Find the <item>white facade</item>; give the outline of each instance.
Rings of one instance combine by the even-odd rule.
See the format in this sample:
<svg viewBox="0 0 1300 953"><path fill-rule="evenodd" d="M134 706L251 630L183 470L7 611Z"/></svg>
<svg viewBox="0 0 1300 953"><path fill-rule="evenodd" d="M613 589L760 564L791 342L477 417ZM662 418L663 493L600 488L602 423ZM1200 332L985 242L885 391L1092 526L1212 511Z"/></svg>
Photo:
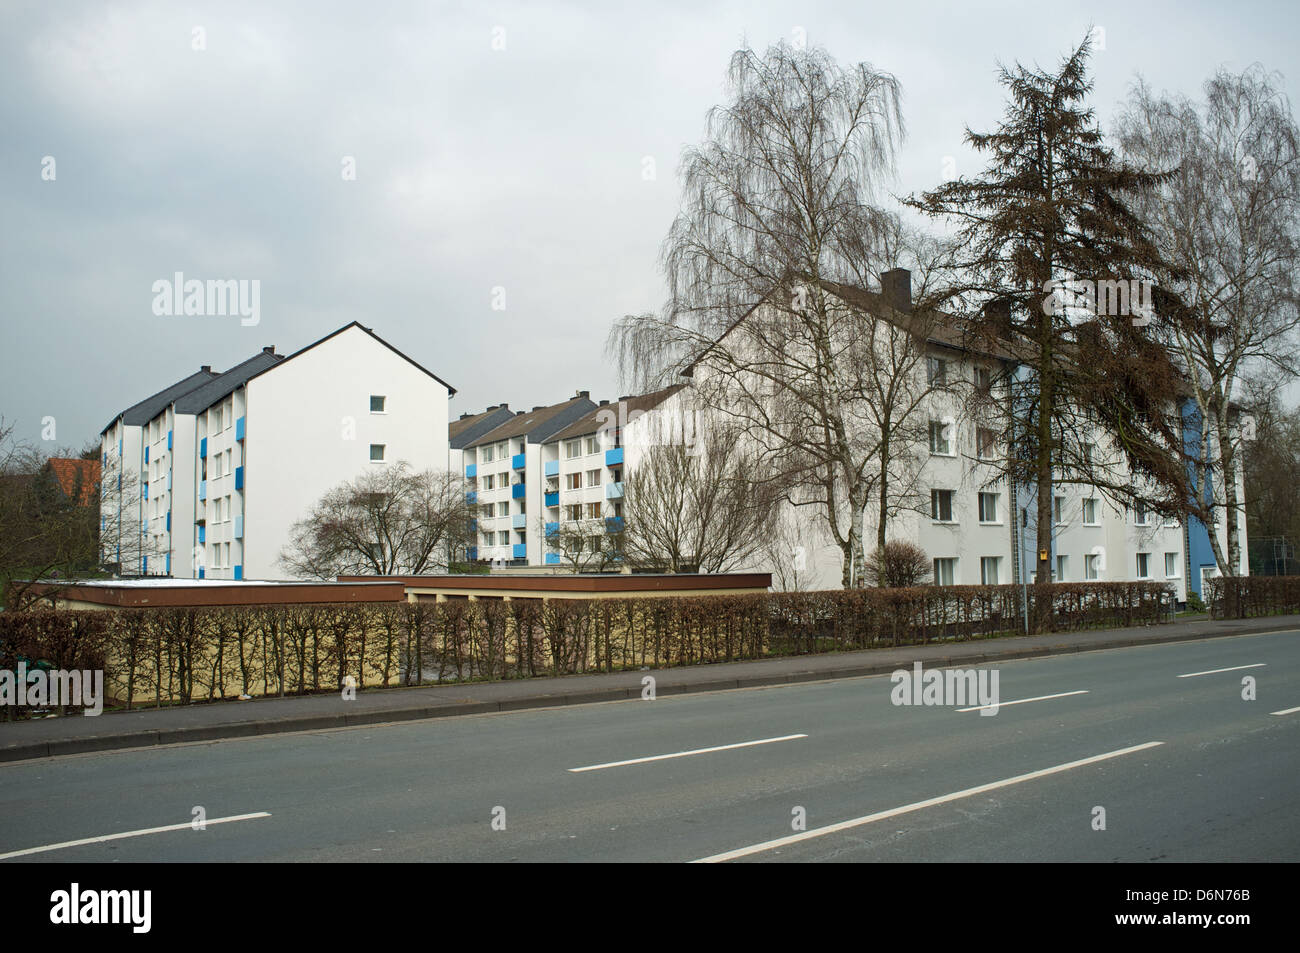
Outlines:
<svg viewBox="0 0 1300 953"><path fill-rule="evenodd" d="M293 526L327 490L375 468L407 463L415 470L445 470L448 465L448 401L454 390L356 322L283 359L269 350L224 375L211 375L164 405L141 427L110 425L103 437L105 457L121 443L123 457L139 461L138 470L148 487L148 499L140 500L139 528L160 555L151 557L143 572L186 578L231 579L276 579L287 575L278 561ZM194 405L211 393L216 395L210 404Z"/></svg>

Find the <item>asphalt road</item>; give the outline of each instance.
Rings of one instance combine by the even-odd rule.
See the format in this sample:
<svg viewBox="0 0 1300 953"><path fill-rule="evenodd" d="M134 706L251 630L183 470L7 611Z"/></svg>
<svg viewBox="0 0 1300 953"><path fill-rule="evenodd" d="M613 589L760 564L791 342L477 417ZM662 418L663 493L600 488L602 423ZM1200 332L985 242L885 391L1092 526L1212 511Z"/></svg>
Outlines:
<svg viewBox="0 0 1300 953"><path fill-rule="evenodd" d="M828 861L1296 861L1300 854L1300 712L1300 666L1300 632L1284 632L1000 663L1001 709L992 717L948 707L894 706L885 676L172 746L0 765L0 863L178 861ZM16 852L116 834L131 836L11 856ZM1257 701L1241 698L1246 675L1257 681ZM196 806L206 812L207 829L191 829ZM1105 810L1105 830L1095 830L1097 807ZM801 808L806 829L793 827Z"/></svg>

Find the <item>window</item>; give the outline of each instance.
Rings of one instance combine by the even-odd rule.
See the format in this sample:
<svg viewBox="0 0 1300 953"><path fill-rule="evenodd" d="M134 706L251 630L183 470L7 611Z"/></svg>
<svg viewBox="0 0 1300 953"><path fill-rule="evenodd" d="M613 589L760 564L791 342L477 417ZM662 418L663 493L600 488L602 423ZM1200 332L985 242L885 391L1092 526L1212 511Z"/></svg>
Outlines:
<svg viewBox="0 0 1300 953"><path fill-rule="evenodd" d="M1061 582L1067 581L1068 577L1068 557L1063 555L1056 556L1056 581Z"/></svg>
<svg viewBox="0 0 1300 953"><path fill-rule="evenodd" d="M981 583L984 585L999 585L999 569L1000 557L981 557Z"/></svg>
<svg viewBox="0 0 1300 953"><path fill-rule="evenodd" d="M490 503L482 504L480 508L481 517L484 519L491 519L494 515L494 505Z"/></svg>
<svg viewBox="0 0 1300 953"><path fill-rule="evenodd" d="M599 453L599 446L598 439L593 436L585 438L585 452L589 455Z"/></svg>
<svg viewBox="0 0 1300 953"><path fill-rule="evenodd" d="M1085 555L1085 579L1090 580L1098 580L1100 577L1100 555L1094 554Z"/></svg>
<svg viewBox="0 0 1300 953"><path fill-rule="evenodd" d="M385 458L385 445L381 444L370 444L370 458L371 462L382 462Z"/></svg>
<svg viewBox="0 0 1300 953"><path fill-rule="evenodd" d="M1135 523L1139 526L1146 526L1150 525L1150 514L1144 502L1139 501L1135 503Z"/></svg>
<svg viewBox="0 0 1300 953"><path fill-rule="evenodd" d="M494 458L493 449L491 445L480 448L479 453L481 463L488 463L492 462Z"/></svg>
<svg viewBox="0 0 1300 953"><path fill-rule="evenodd" d="M386 396L370 395L370 409L371 413L385 413Z"/></svg>
<svg viewBox="0 0 1300 953"><path fill-rule="evenodd" d="M494 488L494 475L488 474L481 478L482 490L490 490Z"/></svg>
<svg viewBox="0 0 1300 953"><path fill-rule="evenodd" d="M1165 561L1165 577L1172 579L1178 577L1178 553L1174 552L1167 552L1164 557Z"/></svg>
<svg viewBox="0 0 1300 953"><path fill-rule="evenodd" d="M601 519L601 510L602 504L598 502L586 504L585 509L586 518L590 520Z"/></svg>
<svg viewBox="0 0 1300 953"><path fill-rule="evenodd" d="M509 501L500 501L495 505L497 506L496 515L499 517L509 516Z"/></svg>
<svg viewBox="0 0 1300 953"><path fill-rule="evenodd" d="M232 497L228 494L224 499L224 521L229 523L232 519L231 513L232 507Z"/></svg>
<svg viewBox="0 0 1300 953"><path fill-rule="evenodd" d="M1094 526L1099 525L1098 503L1098 499L1094 497L1086 498L1082 501L1082 521L1084 525Z"/></svg>
<svg viewBox="0 0 1300 953"><path fill-rule="evenodd" d="M1090 465L1094 462L1095 446L1090 443L1086 443L1081 446L1081 452L1083 460L1086 464Z"/></svg>
<svg viewBox="0 0 1300 953"><path fill-rule="evenodd" d="M932 505L932 519L941 522L953 522L952 508L953 490L946 490L932 489L931 499Z"/></svg>
<svg viewBox="0 0 1300 953"><path fill-rule="evenodd" d="M931 421L929 425L930 443L930 453L938 455L951 455L951 446L948 433L948 425L940 421Z"/></svg>
<svg viewBox="0 0 1300 953"><path fill-rule="evenodd" d="M510 541L509 536L509 530L504 531L499 531L497 534L497 539L498 545L508 545Z"/></svg>
<svg viewBox="0 0 1300 953"><path fill-rule="evenodd" d="M601 475L599 470L591 470L586 472L586 484L588 487L600 485L600 477Z"/></svg>
<svg viewBox="0 0 1300 953"><path fill-rule="evenodd" d="M974 367L974 382L977 389L986 394L991 390L992 384L992 372L990 368L979 366Z"/></svg>
<svg viewBox="0 0 1300 953"><path fill-rule="evenodd" d="M574 439L566 442L564 446L565 456L566 459L571 459L581 455L582 451L581 439Z"/></svg>
<svg viewBox="0 0 1300 953"><path fill-rule="evenodd" d="M1137 578L1142 579L1149 578L1150 574L1149 569L1149 553L1138 553L1136 558L1137 570Z"/></svg>
<svg viewBox="0 0 1300 953"><path fill-rule="evenodd" d="M225 454L225 468L224 473L227 475L233 473L233 450L227 450Z"/></svg>
<svg viewBox="0 0 1300 953"><path fill-rule="evenodd" d="M998 522L997 510L999 494L991 493L979 493L978 499L979 513L979 521L986 523L994 523Z"/></svg>
<svg viewBox="0 0 1300 953"><path fill-rule="evenodd" d="M565 484L566 488L572 490L581 488L582 473L578 472L574 472L565 475Z"/></svg>
<svg viewBox="0 0 1300 953"><path fill-rule="evenodd" d="M947 374L947 361L939 358L932 358L927 358L927 383L931 385L940 386L946 384Z"/></svg>
<svg viewBox="0 0 1300 953"><path fill-rule="evenodd" d="M1062 496L1054 496L1053 501L1053 522L1057 525L1062 525L1065 523L1064 516L1064 510L1065 498Z"/></svg>
<svg viewBox="0 0 1300 953"><path fill-rule="evenodd" d="M994 430L987 428L978 428L976 436L976 446L977 458L981 460L989 460L994 458L997 434Z"/></svg>
<svg viewBox="0 0 1300 953"><path fill-rule="evenodd" d="M573 505L566 505L564 508L566 520L575 522L581 520L581 504L575 504Z"/></svg>
<svg viewBox="0 0 1300 953"><path fill-rule="evenodd" d="M934 585L949 586L954 585L956 558L934 558L933 563Z"/></svg>

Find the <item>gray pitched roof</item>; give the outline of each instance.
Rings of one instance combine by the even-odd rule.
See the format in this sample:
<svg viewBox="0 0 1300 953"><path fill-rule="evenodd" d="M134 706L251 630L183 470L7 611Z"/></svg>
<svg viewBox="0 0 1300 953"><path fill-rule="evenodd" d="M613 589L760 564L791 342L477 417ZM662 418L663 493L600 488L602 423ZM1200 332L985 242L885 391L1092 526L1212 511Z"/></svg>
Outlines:
<svg viewBox="0 0 1300 953"><path fill-rule="evenodd" d="M120 419L125 425L140 426L149 422L174 401L220 375L207 369L201 370L133 405L114 418L101 431L102 435Z"/></svg>
<svg viewBox="0 0 1300 953"><path fill-rule="evenodd" d="M245 383L248 379L285 359L284 357L264 350L188 393L175 401L175 413L197 414L223 399Z"/></svg>
<svg viewBox="0 0 1300 953"><path fill-rule="evenodd" d="M587 396L578 396L561 403L518 413L502 425L467 444L466 448L479 446L524 435L529 443L540 442L597 407Z"/></svg>
<svg viewBox="0 0 1300 953"><path fill-rule="evenodd" d="M449 425L449 444L451 449L464 449L470 442L513 419L514 413L504 404L489 410L452 421Z"/></svg>

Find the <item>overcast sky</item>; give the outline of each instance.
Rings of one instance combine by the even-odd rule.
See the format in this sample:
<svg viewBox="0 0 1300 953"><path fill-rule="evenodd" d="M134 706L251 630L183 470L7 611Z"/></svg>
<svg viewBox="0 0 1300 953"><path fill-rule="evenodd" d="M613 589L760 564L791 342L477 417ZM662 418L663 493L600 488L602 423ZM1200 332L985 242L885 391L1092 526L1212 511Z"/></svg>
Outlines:
<svg viewBox="0 0 1300 953"><path fill-rule="evenodd" d="M899 157L898 195L937 185L948 155L961 175L979 171L975 158L961 143L964 126L988 130L1002 114L997 61L1054 64L1094 26L1104 31L1104 48L1094 56L1095 103L1103 128L1139 71L1156 88L1194 93L1218 65L1238 70L1256 61L1283 73L1293 103L1297 97L1300 3L1189 2L719 3L648 0L628 4L317 2L126 3L0 0L0 412L26 439L40 439L43 417L56 418L56 444L82 446L122 409L208 363L222 371L269 344L286 354L356 319L456 387L452 416L504 400L517 409L562 400L581 388L612 399L621 392L602 350L610 321L626 313L659 309L666 294L656 255L678 204L677 163L683 147L700 140L706 109L721 101L728 55L745 43L759 50L798 31L847 65L861 60L895 74L902 84L908 139ZM260 321L254 327L233 316L156 316L152 285L177 271L189 278L260 280ZM355 157L355 180L343 178L344 157ZM505 311L492 309L495 288L504 288Z"/></svg>

